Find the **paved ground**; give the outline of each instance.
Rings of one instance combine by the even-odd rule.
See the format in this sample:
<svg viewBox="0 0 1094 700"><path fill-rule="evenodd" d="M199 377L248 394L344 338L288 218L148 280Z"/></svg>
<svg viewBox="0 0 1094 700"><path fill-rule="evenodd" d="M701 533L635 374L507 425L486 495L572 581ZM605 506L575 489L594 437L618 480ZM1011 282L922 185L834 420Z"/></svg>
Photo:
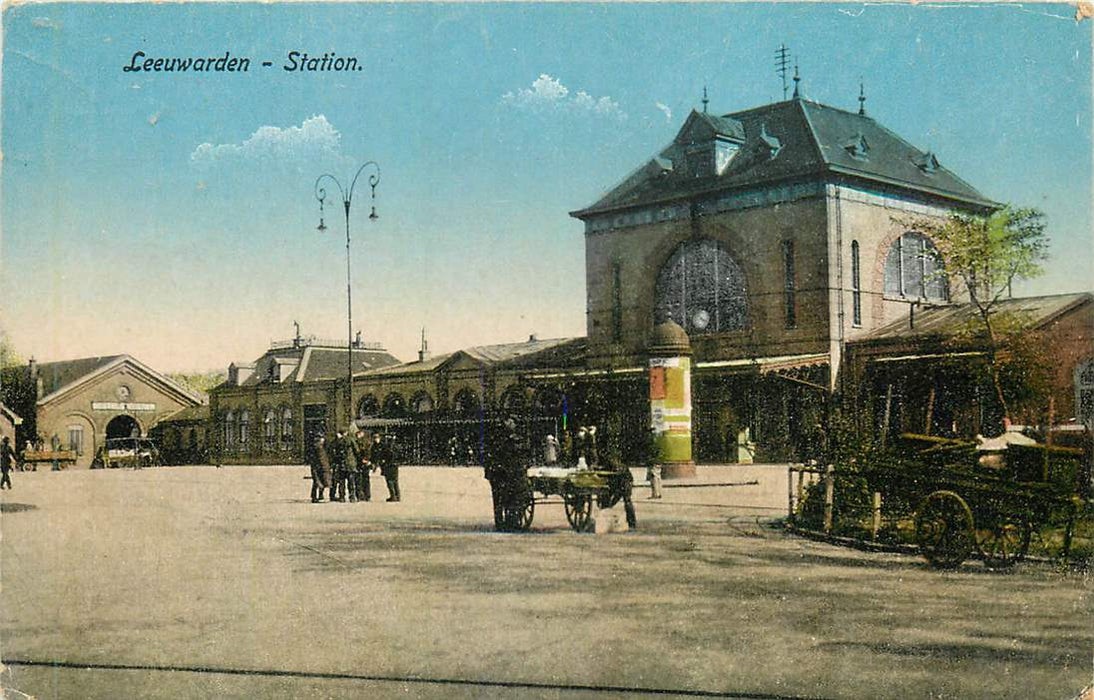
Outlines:
<svg viewBox="0 0 1094 700"><path fill-rule="evenodd" d="M561 507L539 509L532 534L492 533L488 489L479 469L403 468L404 503L310 504L303 468L192 467L154 470L15 474L15 491L3 492L0 612L1 681L11 698L23 693L45 698L301 697L310 698L634 697L645 694L769 698L1070 698L1092 680L1094 633L1091 579L1030 565L999 575L972 563L953 573L932 572L914 557L853 551L786 536L769 523L783 512L786 471L771 467L714 467L703 472L704 488L670 488L660 503L638 499L639 531L612 535L575 534L567 528Z"/></svg>

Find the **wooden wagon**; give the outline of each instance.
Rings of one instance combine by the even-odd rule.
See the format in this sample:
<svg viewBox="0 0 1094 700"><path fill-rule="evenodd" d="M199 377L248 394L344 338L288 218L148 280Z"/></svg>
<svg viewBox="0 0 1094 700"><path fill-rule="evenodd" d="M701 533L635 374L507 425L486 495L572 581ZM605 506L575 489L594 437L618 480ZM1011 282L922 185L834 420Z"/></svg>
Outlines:
<svg viewBox="0 0 1094 700"><path fill-rule="evenodd" d="M1048 525L1064 525L1064 553L1069 549L1075 519L1083 504L1079 494L1082 451L1074 448L1033 445L1011 445L997 460L987 459L971 445L940 441L920 453L921 467L903 476L905 487L913 490L919 500L914 512L915 538L921 552L932 565L939 568L955 568L975 552L992 568L1009 567L1027 555L1033 533Z"/></svg>
<svg viewBox="0 0 1094 700"><path fill-rule="evenodd" d="M537 505L562 503L570 527L577 532L587 532L593 521L593 508L594 498L600 508L612 507L623 495L615 485L617 477L616 472L553 466L534 466L526 469L526 481L509 491L502 506L501 521L507 530L529 530L532 524Z"/></svg>

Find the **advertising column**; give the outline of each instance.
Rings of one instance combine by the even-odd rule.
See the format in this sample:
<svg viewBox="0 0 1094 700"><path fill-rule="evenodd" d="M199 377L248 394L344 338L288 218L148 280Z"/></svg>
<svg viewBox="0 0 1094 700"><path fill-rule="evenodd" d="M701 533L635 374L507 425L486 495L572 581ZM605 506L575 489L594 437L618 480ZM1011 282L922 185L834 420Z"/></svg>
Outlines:
<svg viewBox="0 0 1094 700"><path fill-rule="evenodd" d="M649 375L651 422L658 454L658 460L662 467L662 477L669 479L695 475L695 466L692 458L691 393L691 371L690 344L684 330L671 321L655 327L653 341L649 348Z"/></svg>

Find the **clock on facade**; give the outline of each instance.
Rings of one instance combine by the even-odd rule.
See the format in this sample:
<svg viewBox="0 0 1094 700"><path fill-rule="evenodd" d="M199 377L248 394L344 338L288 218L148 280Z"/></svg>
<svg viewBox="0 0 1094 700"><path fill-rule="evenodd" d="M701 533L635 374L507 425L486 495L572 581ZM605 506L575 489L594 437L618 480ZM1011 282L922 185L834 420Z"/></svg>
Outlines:
<svg viewBox="0 0 1094 700"><path fill-rule="evenodd" d="M705 309L698 309L692 316L692 326L699 330L705 330L710 321L710 313Z"/></svg>

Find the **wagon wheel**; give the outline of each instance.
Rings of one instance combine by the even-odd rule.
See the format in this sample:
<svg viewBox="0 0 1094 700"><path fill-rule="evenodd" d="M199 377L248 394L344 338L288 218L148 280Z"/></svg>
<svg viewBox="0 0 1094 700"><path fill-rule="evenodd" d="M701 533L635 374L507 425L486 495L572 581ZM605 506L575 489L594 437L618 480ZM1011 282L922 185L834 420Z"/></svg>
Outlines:
<svg viewBox="0 0 1094 700"><path fill-rule="evenodd" d="M976 544L972 513L964 500L957 494L951 491L934 491L919 504L916 515L916 539L920 550L931 565L937 568L948 569L956 568L969 556Z"/></svg>
<svg viewBox="0 0 1094 700"><path fill-rule="evenodd" d="M515 528L523 531L528 531L531 527L534 518L535 504L535 500L533 495L530 491L526 496L526 500L522 507L520 507L514 512L515 522Z"/></svg>
<svg viewBox="0 0 1094 700"><path fill-rule="evenodd" d="M1032 528L1029 518L1020 513L1007 517L1001 518L989 528L978 530L978 545L984 558L985 565L995 569L1008 568L1023 559L1028 550L1032 532Z"/></svg>
<svg viewBox="0 0 1094 700"><path fill-rule="evenodd" d="M568 493L564 495L564 504L566 516L573 530L580 532L586 531L591 521L592 502L592 498L587 495L574 493Z"/></svg>

